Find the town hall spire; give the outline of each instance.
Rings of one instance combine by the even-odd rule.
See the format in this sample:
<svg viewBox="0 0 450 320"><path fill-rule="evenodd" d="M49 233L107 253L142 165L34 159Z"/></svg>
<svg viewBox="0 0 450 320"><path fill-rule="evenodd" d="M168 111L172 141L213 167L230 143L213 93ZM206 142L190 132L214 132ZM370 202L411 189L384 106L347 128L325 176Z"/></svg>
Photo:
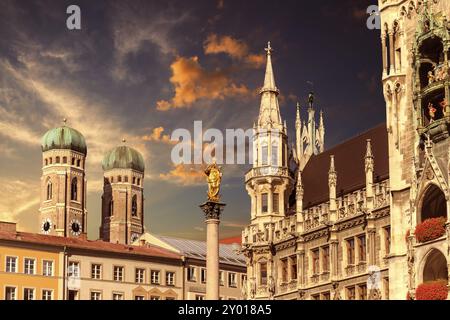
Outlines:
<svg viewBox="0 0 450 320"><path fill-rule="evenodd" d="M281 119L279 107L278 97L279 91L275 84L275 80L272 63L272 59L271 59L273 50L269 41L267 47L265 48L267 55L267 60L265 76L264 80L264 84L260 91L261 98L260 111L258 122L258 126L267 128L272 127L280 129L283 129L283 125Z"/></svg>

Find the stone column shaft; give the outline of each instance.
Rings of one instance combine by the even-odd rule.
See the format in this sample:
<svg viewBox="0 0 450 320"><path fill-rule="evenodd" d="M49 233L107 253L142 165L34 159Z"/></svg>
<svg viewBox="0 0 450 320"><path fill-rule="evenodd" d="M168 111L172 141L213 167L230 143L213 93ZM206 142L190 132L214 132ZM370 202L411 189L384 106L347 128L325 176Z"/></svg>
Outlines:
<svg viewBox="0 0 450 320"><path fill-rule="evenodd" d="M219 225L220 221L217 219L206 219L207 231L207 258L206 265L207 271L206 300L219 300Z"/></svg>

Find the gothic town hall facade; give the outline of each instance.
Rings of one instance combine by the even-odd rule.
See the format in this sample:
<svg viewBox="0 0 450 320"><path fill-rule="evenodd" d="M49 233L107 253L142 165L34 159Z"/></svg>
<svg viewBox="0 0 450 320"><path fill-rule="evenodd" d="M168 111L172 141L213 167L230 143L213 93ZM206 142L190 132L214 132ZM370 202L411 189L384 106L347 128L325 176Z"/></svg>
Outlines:
<svg viewBox="0 0 450 320"><path fill-rule="evenodd" d="M386 122L324 152L325 127L322 113L317 117L312 92L306 107L307 119L301 120L303 106L297 106L295 148L288 147L287 128L281 117L278 102L278 94L271 59L273 53L269 43L267 50L267 64L264 84L260 92L261 97L260 112L256 123L253 147L254 166L245 176L246 188L251 200L251 221L242 234L243 250L247 260L247 283L245 293L247 299L307 299L316 300L339 299L421 299L430 291L447 298L450 256L450 193L449 189L450 159L450 76L450 0L379 0L383 68L382 73L383 91L386 103Z"/></svg>

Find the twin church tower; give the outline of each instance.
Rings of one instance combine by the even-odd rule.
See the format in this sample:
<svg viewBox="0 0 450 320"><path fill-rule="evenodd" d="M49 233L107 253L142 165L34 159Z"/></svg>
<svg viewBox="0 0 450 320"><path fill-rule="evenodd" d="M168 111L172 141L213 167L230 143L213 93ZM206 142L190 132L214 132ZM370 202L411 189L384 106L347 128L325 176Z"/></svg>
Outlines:
<svg viewBox="0 0 450 320"><path fill-rule="evenodd" d="M87 191L86 166L87 148L85 139L80 132L67 126L64 121L63 126L49 130L42 138L43 167L41 181L40 232L44 234L77 238L86 238L87 232L87 220L86 197ZM104 184L102 200L102 218L100 230L100 238L105 241L116 243L131 244L144 232L144 206L143 187L145 166L142 155L134 149L123 145L115 148L106 153L102 164L104 172Z"/></svg>

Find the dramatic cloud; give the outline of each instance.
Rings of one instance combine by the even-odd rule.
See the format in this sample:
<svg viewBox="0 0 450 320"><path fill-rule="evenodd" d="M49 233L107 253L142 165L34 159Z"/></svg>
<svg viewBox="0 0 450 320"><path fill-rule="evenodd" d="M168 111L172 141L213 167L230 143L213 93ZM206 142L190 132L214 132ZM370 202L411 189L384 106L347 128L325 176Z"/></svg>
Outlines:
<svg viewBox="0 0 450 320"><path fill-rule="evenodd" d="M6 221L15 222L20 219L24 222L26 228L37 223L37 219L35 219L38 205L40 200L39 189L40 189L38 181L13 180L2 178L0 178L0 183L2 186L2 191L3 195L0 199L0 221Z"/></svg>
<svg viewBox="0 0 450 320"><path fill-rule="evenodd" d="M223 53L227 54L234 59L239 60L245 62L248 66L256 68L260 67L264 64L265 60L265 56L262 54L258 55L249 53L249 48L247 44L241 40L235 39L229 36L219 36L215 34L210 34L204 43L204 50L205 54L216 54Z"/></svg>
<svg viewBox="0 0 450 320"><path fill-rule="evenodd" d="M157 102L157 109L161 111L166 111L175 108L189 108L196 102L201 99L222 100L228 97L243 96L250 94L248 88L244 85L239 85L235 83L229 78L227 74L219 70L211 71L206 71L200 64L197 56L189 58L183 57L179 57L171 64L172 76L169 81L175 86L175 95L170 101L162 100Z"/></svg>
<svg viewBox="0 0 450 320"><path fill-rule="evenodd" d="M160 174L160 179L164 180L168 182L180 185L187 186L199 185L205 182L205 176L202 170L198 168L194 168L193 166L189 166L181 164L174 167L169 173L165 174Z"/></svg>
<svg viewBox="0 0 450 320"><path fill-rule="evenodd" d="M153 129L152 133L149 135L145 135L141 137L143 141L159 142L167 144L175 144L179 142L175 141L171 141L170 136L166 134L163 134L165 130L163 127L158 127Z"/></svg>

